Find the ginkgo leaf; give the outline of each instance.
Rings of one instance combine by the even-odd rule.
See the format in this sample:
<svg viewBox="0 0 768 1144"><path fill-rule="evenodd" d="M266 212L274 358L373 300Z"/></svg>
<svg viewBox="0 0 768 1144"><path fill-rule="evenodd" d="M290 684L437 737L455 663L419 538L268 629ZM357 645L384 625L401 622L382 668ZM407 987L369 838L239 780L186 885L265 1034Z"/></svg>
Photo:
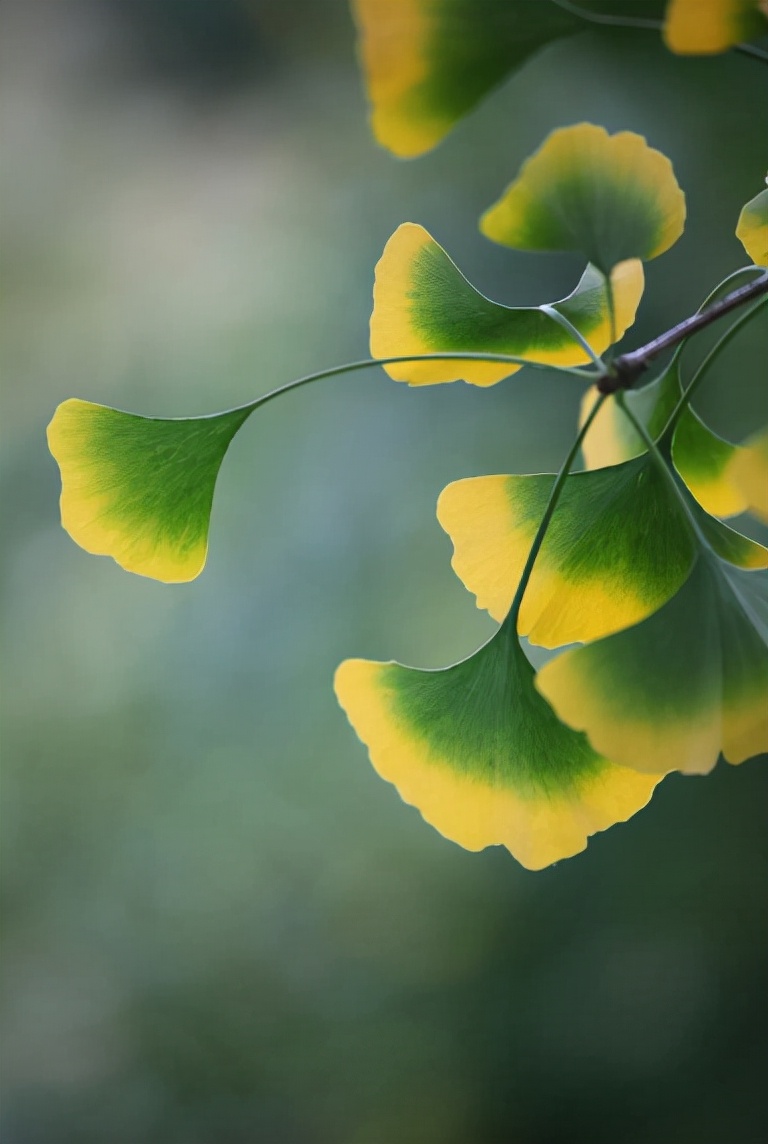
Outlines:
<svg viewBox="0 0 768 1144"><path fill-rule="evenodd" d="M708 773L721 754L734 765L768 748L768 572L744 572L713 557L699 557L683 587L664 607L638 625L588 645L567 651L544 666L535 683L564 722L586 733L594 747L620 763L648 773L674 769L689 773Z"/></svg>
<svg viewBox="0 0 768 1144"><path fill-rule="evenodd" d="M695 556L695 538L680 504L648 455L615 467L568 476L523 598L517 630L534 644L551 647L592 640L630 625L659 608L683 584ZM500 621L506 616L555 481L553 475L476 477L458 481L444 488L438 502L437 517L454 544L453 568L466 587L476 596L478 605Z"/></svg>
<svg viewBox="0 0 768 1144"><path fill-rule="evenodd" d="M684 583L701 543L679 496L648 453L623 464L569 475L566 480L522 600L517 630L534 644L551 647L598 639L638 622L660 608ZM501 622L509 610L556 477L551 475L475 477L457 481L442 490L436 515L454 543L453 568L466 587L476 596L477 604ZM719 556L744 569L768 567L768 549L708 515L691 499L689 509L707 543Z"/></svg>
<svg viewBox="0 0 768 1144"><path fill-rule="evenodd" d="M720 517L734 516L746 510L748 501L732 475L732 464L741 447L724 439L707 427L691 408L687 407L680 416L671 444L672 456L675 467L694 497L707 512ZM582 447L588 469L598 469L644 454L646 446L613 396L609 397L598 412ZM679 352L659 377L643 388L626 392L623 398L654 439L661 435L683 391L679 373ZM598 396L596 388L591 386L582 399L580 422L583 424Z"/></svg>
<svg viewBox="0 0 768 1144"><path fill-rule="evenodd" d="M709 429L689 406L681 416L672 441L672 457L675 467L698 502L711 514L722 517L734 516L746 510L748 506L747 498L732 477L732 464L741 447L727 441Z"/></svg>
<svg viewBox="0 0 768 1144"><path fill-rule="evenodd" d="M390 238L376 268L370 344L372 356L379 358L436 352L480 352L510 354L544 364L578 366L591 360L582 347L564 327L539 307L505 307L486 298L469 283L439 244L421 226L405 222ZM642 264L636 259L615 266L611 277L616 318L612 324L605 277L594 267L587 268L573 293L553 306L587 339L598 354L610 345L614 324L617 341L633 321L642 295L644 280ZM392 378L417 386L463 379L478 386L492 385L520 369L519 365L464 361L405 362L384 367Z"/></svg>
<svg viewBox="0 0 768 1144"><path fill-rule="evenodd" d="M562 36L582 29L583 23L552 3L510 3L505 0L372 0L353 0L352 6L359 32L359 49L371 106L372 128L377 141L401 157L414 157L434 147L460 119L500 82L546 44Z"/></svg>
<svg viewBox="0 0 768 1144"><path fill-rule="evenodd" d="M80 546L90 553L110 556L126 570L166 582L187 582L201 573L207 554L209 522L216 477L228 446L251 410L237 410L209 417L185 419L160 419L144 417L72 398L59 406L48 428L49 449L60 466L62 483L61 516L63 527Z"/></svg>
<svg viewBox="0 0 768 1144"><path fill-rule="evenodd" d="M721 53L741 42L760 37L768 32L767 10L765 0L670 0L665 15L663 35L667 47L675 53L696 55Z"/></svg>
<svg viewBox="0 0 768 1144"><path fill-rule="evenodd" d="M594 752L585 738L562 725L535 689L532 670L513 632L503 627L486 645L468 659L444 670L425 671L390 663L350 660L341 664L334 679L337 697L360 739L368 746L371 762L381 777L395 785L403 801L418 808L425 819L446 837L471 850L502 844L525 866L535 870L585 849L588 836L630 817L647 803L661 774L650 777L614 765Z"/></svg>
<svg viewBox="0 0 768 1144"><path fill-rule="evenodd" d="M759 193L742 208L736 231L736 236L741 242L752 261L759 266L768 266L768 188Z"/></svg>
<svg viewBox="0 0 768 1144"><path fill-rule="evenodd" d="M732 482L740 491L746 503L744 507L768 524L768 427L746 441L732 458L728 475Z"/></svg>
<svg viewBox="0 0 768 1144"><path fill-rule="evenodd" d="M627 131L611 135L602 127L583 123L553 131L537 152L524 163L518 177L481 219L481 232L496 242L521 250L578 252L605 273L621 261L637 258L649 260L665 252L682 234L686 215L685 198L677 182L670 162L662 153L649 147L644 137Z"/></svg>

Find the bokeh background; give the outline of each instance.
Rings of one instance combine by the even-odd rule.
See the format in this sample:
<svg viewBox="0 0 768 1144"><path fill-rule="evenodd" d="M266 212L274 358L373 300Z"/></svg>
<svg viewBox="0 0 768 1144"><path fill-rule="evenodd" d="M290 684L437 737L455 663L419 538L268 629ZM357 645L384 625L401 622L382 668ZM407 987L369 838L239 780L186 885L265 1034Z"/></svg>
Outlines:
<svg viewBox="0 0 768 1144"><path fill-rule="evenodd" d="M550 128L584 118L641 132L672 158L689 199L689 231L672 251L648 267L648 293L630 347L686 315L745 256L732 234L741 205L761 189L768 156L766 68L742 57L687 61L668 57L653 34L592 32L549 48L427 158L402 164L378 149L369 135L345 0L4 0L2 23L3 475L4 709L4 1143L9 1144L660 1144L761 1144L768 1136L766 1100L768 773L763 759L701 779L668 778L643 814L593 840L585 854L533 875L497 848L473 856L441 838L377 778L332 697L332 671L349 654L438 667L470 652L492 629L449 569L450 545L433 516L437 494L449 480L478 473L552 470L573 437L579 382L525 372L488 392L461 385L411 391L376 372L332 380L268 406L233 443L217 490L209 565L197 583L165 588L80 552L58 526L56 466L45 450L44 428L58 402L75 395L154 415L196 414L231 406L312 369L365 355L373 266L390 232L406 218L425 224L483 290L511 304L545 301L569 291L582 269L574 259L511 254L483 240L475 223ZM768 323L753 323L713 370L698 406L716 428L736 440L767 420Z"/></svg>

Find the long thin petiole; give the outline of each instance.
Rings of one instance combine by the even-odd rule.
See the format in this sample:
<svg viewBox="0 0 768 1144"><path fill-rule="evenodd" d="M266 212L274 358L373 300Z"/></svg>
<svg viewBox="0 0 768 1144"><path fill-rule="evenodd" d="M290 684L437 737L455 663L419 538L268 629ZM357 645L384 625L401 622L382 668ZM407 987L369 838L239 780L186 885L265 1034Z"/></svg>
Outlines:
<svg viewBox="0 0 768 1144"><path fill-rule="evenodd" d="M281 395L316 381L372 367L426 361L460 361L494 363L530 367L536 369L567 373L588 381L593 380L595 373L582 367L570 367L531 361L524 358L510 355L489 353L436 352L419 355L403 355L384 358L367 358L314 372L280 386L251 401L227 410L205 415L207 417L216 417L237 412L250 413Z"/></svg>
<svg viewBox="0 0 768 1144"><path fill-rule="evenodd" d="M544 540L550 523L556 509L564 484L570 472L579 450L605 399L602 394L595 403L581 428L556 477L540 523L525 564L508 614L503 624L512 628L516 631L519 613L525 591L529 582L535 562Z"/></svg>
<svg viewBox="0 0 768 1144"><path fill-rule="evenodd" d="M606 367L602 359L592 348L588 342L576 327L554 307L548 304L543 304L539 308L569 333L573 340L577 342L599 370L604 371Z"/></svg>
<svg viewBox="0 0 768 1144"><path fill-rule="evenodd" d="M691 506L682 491L674 475L657 445L642 422L627 405L624 391L619 391L616 395L616 400L619 406L632 425L635 431L645 444L651 457L684 511L690 525L699 540L708 548L709 544L691 510Z"/></svg>
<svg viewBox="0 0 768 1144"><path fill-rule="evenodd" d="M636 28L659 31L663 26L660 20L638 17L630 17L593 12L567 0L552 0L556 5L565 11L582 19L589 23L605 26L617 27Z"/></svg>
<svg viewBox="0 0 768 1144"><path fill-rule="evenodd" d="M735 281L747 274L756 275L760 276L765 273L765 269L752 264L750 265L741 267L731 273L716 286L704 300L699 307L697 313L702 313L725 293L728 294L727 288Z"/></svg>
<svg viewBox="0 0 768 1144"><path fill-rule="evenodd" d="M606 354L609 364L614 356L614 348L617 341L616 311L613 284L610 274L606 276L608 308L611 332L611 342Z"/></svg>
<svg viewBox="0 0 768 1144"><path fill-rule="evenodd" d="M694 393L706 376L711 367L730 342L742 328L751 320L753 316L768 304L768 297L763 297L753 307L739 316L718 340L698 367L671 414L660 437L672 431L683 412L689 405Z"/></svg>
<svg viewBox="0 0 768 1144"><path fill-rule="evenodd" d="M744 43L735 46L734 50L739 53L760 61L764 63L768 63L768 53L754 45Z"/></svg>

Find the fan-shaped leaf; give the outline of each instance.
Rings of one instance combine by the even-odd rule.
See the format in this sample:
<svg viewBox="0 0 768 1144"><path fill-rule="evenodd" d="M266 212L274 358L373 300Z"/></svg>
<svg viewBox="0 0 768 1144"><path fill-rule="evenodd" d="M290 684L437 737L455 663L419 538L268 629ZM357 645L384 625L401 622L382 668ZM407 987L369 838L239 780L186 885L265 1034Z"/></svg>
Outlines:
<svg viewBox="0 0 768 1144"><path fill-rule="evenodd" d="M501 81L547 43L584 27L581 21L548 2L520 3L503 0L370 0L353 0L352 5L360 35L360 51L371 107L372 128L377 141L401 157L413 157L431 149L448 133L452 126Z"/></svg>
<svg viewBox="0 0 768 1144"><path fill-rule="evenodd" d="M628 626L656 610L676 592L687 576L695 555L695 537L677 500L651 459L645 456L619 466L571 475L566 481L523 598L518 627L533 643L550 647L591 640ZM453 568L466 587L477 596L477 604L500 621L507 613L556 478L548 476L481 476L458 481L444 489L438 503L438 519L454 543Z"/></svg>
<svg viewBox="0 0 768 1144"><path fill-rule="evenodd" d="M636 626L586 646L568 651L546 665L537 678L537 687L569 726L585 731L594 747L622 764L648 773L674 769L689 773L707 773L715 764L720 752L733 764L768 749L768 573L742 571L711 557L699 557L681 590L659 611Z"/></svg>
<svg viewBox="0 0 768 1144"><path fill-rule="evenodd" d="M547 364L577 366L590 360L581 345L559 323L538 307L510 308L488 300L469 283L439 244L420 226L406 222L390 237L376 269L374 307L371 319L371 354L377 358L450 351L504 353ZM612 327L605 277L594 267L587 268L574 292L554 305L600 353L611 343ZM429 362L409 362L384 367L392 378L416 385L433 384L462 379L479 386L493 385L522 367L512 364L441 360ZM614 296L616 337L620 338L633 321L643 290L643 268L637 259L615 266L611 277Z"/></svg>
<svg viewBox="0 0 768 1144"><path fill-rule="evenodd" d="M648 777L613 765L593 751L584 737L563 726L533 686L533 672L513 633L503 629L470 658L443 671L426 671L392 664L349 659L338 668L335 681L336 694L359 738L368 746L372 763L381 777L395 785L404 801L419 808L424 818L446 837L473 851L501 843L525 866L534 870L583 850L589 835L630 817L647 803L661 775Z"/></svg>
<svg viewBox="0 0 768 1144"><path fill-rule="evenodd" d="M707 512L720 517L734 516L744 511L748 506L747 499L732 478L731 466L741 447L727 441L708 428L689 406L681 416L672 441L672 458L676 469L697 501Z"/></svg>
<svg viewBox="0 0 768 1144"><path fill-rule="evenodd" d="M649 147L643 137L627 131L610 136L602 127L584 123L553 131L538 151L524 163L519 176L481 219L481 231L495 241L516 249L546 251L577 251L607 274L616 263L635 258L649 260L665 252L683 234L686 202L669 161L662 153Z"/></svg>
<svg viewBox="0 0 768 1144"><path fill-rule="evenodd" d="M72 398L59 406L48 428L49 448L60 466L62 482L61 507L62 524L71 537L88 552L110 556L126 570L166 582L180 582L194 579L204 567L207 552L209 521L216 477L228 446L250 411L239 410L210 417L186 419L157 419L143 417Z"/></svg>

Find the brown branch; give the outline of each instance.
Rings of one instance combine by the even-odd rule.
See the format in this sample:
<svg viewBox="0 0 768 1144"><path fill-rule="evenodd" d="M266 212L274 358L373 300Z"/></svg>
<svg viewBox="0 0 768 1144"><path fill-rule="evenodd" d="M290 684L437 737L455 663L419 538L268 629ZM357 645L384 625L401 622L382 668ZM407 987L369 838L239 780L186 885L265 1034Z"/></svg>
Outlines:
<svg viewBox="0 0 768 1144"><path fill-rule="evenodd" d="M651 364L654 359L665 351L678 345L689 336L708 326L730 312L748 302L768 293L768 270L762 276L732 292L706 309L686 319L638 349L617 357L606 372L597 381L597 389L604 394L610 394L622 389L631 388Z"/></svg>

